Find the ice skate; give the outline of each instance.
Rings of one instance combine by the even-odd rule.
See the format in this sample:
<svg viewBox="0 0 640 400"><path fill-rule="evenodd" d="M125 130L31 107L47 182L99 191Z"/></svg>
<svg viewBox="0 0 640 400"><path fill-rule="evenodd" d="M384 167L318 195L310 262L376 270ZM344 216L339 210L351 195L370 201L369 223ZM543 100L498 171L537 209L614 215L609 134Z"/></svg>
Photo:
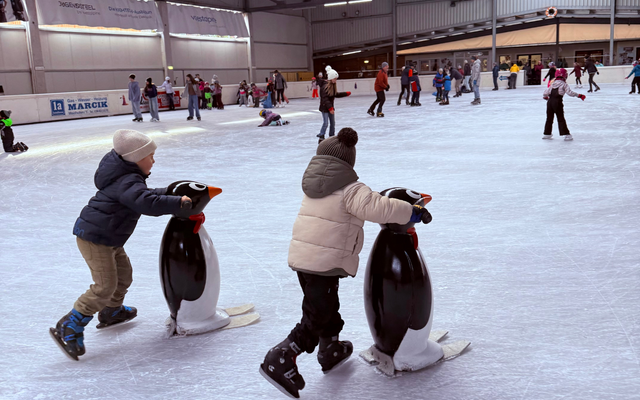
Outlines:
<svg viewBox="0 0 640 400"><path fill-rule="evenodd" d="M572 141L573 139L572 135L568 134L570 135L565 135L564 137L564 141Z"/></svg>
<svg viewBox="0 0 640 400"><path fill-rule="evenodd" d="M260 366L259 372L270 383L283 393L293 398L300 398L299 391L305 387L305 382L303 378L299 373L296 363L296 357L302 352L295 342L291 342L287 339L270 350L265 357L264 361Z"/></svg>
<svg viewBox="0 0 640 400"><path fill-rule="evenodd" d="M317 358L322 368L323 373L326 374L343 364L347 361L353 352L353 346L351 342L347 341L338 341L338 336L331 338L320 338L319 351L318 349Z"/></svg>
<svg viewBox="0 0 640 400"><path fill-rule="evenodd" d="M323 141L325 140L325 136L323 135L317 135L318 139L318 144L319 144Z"/></svg>
<svg viewBox="0 0 640 400"><path fill-rule="evenodd" d="M379 112L375 115L378 117L384 117L384 114L381 112Z"/></svg>
<svg viewBox="0 0 640 400"><path fill-rule="evenodd" d="M284 125L289 125L290 123L290 121L285 121L281 124Z"/></svg>
<svg viewBox="0 0 640 400"><path fill-rule="evenodd" d="M29 148L25 143L21 142L19 142L20 146L21 144L24 149L24 151L27 151Z"/></svg>
<svg viewBox="0 0 640 400"><path fill-rule="evenodd" d="M600 89L597 85L596 88L595 92L599 91Z"/></svg>
<svg viewBox="0 0 640 400"><path fill-rule="evenodd" d="M368 114L372 116L373 116L375 115L373 110L368 110L367 113Z"/></svg>
<svg viewBox="0 0 640 400"><path fill-rule="evenodd" d="M201 121L201 117L197 117L197 120L200 121Z"/></svg>
<svg viewBox="0 0 640 400"><path fill-rule="evenodd" d="M542 138L542 139L547 140L551 140L553 139L553 135L549 134L550 135L544 134Z"/></svg>
<svg viewBox="0 0 640 400"><path fill-rule="evenodd" d="M190 116L191 117L187 117L187 121L193 120L194 118Z"/></svg>
<svg viewBox="0 0 640 400"><path fill-rule="evenodd" d="M118 307L106 307L99 312L98 316L99 324L95 327L98 329L102 329L114 325L126 322L131 320L137 316L137 309L133 307L122 306Z"/></svg>
<svg viewBox="0 0 640 400"><path fill-rule="evenodd" d="M78 361L78 356L85 354L85 347L83 341L83 335L84 327L92 320L93 316L86 316L73 309L72 311L59 320L55 328L50 328L50 334L64 353L72 359Z"/></svg>

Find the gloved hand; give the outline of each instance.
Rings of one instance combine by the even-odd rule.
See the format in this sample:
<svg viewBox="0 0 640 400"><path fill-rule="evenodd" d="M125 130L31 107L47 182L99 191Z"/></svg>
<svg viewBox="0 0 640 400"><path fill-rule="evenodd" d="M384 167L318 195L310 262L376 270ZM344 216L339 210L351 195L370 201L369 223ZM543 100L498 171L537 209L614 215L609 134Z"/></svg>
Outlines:
<svg viewBox="0 0 640 400"><path fill-rule="evenodd" d="M629 77L624 78L627 79L629 79Z"/></svg>
<svg viewBox="0 0 640 400"><path fill-rule="evenodd" d="M346 96L350 96L351 94L351 92L349 91L345 93L348 95Z"/></svg>
<svg viewBox="0 0 640 400"><path fill-rule="evenodd" d="M410 222L416 223L419 222L424 222L422 223L427 224L432 221L432 217L431 215L426 208L423 207L418 205L414 205L413 208L413 213L411 217Z"/></svg>
<svg viewBox="0 0 640 400"><path fill-rule="evenodd" d="M181 201L181 208L186 209L191 209L192 207L192 200L187 196L182 196Z"/></svg>
<svg viewBox="0 0 640 400"><path fill-rule="evenodd" d="M577 97L580 98L583 102L586 98L586 96L582 94L581 94Z"/></svg>
<svg viewBox="0 0 640 400"><path fill-rule="evenodd" d="M545 96L542 98L545 100L549 100L549 97Z"/></svg>
<svg viewBox="0 0 640 400"><path fill-rule="evenodd" d="M544 77L543 82L546 82L546 78L545 79Z"/></svg>
<svg viewBox="0 0 640 400"><path fill-rule="evenodd" d="M599 71L598 70L597 75L599 75Z"/></svg>
<svg viewBox="0 0 640 400"><path fill-rule="evenodd" d="M386 89L384 90L389 91L390 89L390 85L387 85Z"/></svg>

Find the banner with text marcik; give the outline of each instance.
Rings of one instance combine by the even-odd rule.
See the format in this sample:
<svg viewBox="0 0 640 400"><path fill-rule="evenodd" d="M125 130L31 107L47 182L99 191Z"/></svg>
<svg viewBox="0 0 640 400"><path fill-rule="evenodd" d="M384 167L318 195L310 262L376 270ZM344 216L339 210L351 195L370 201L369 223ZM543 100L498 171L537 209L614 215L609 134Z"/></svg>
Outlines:
<svg viewBox="0 0 640 400"><path fill-rule="evenodd" d="M37 0L38 17L40 25L59 25L63 24L98 27L144 30L156 30L161 31L163 26L156 6L153 1L125 0L82 0L72 1L50 0Z"/></svg>

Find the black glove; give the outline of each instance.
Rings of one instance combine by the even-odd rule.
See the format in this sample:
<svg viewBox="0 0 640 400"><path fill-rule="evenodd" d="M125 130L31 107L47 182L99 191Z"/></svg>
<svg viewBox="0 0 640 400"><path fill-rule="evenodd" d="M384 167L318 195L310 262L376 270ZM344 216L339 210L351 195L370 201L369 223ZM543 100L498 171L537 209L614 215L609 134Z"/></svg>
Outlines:
<svg viewBox="0 0 640 400"><path fill-rule="evenodd" d="M599 75L599 71L598 70L597 75Z"/></svg>
<svg viewBox="0 0 640 400"><path fill-rule="evenodd" d="M423 207L418 205L414 205L413 208L413 213L411 217L410 222L415 222L413 223L421 222L425 224L429 224L432 220L432 216L431 215L426 208Z"/></svg>
<svg viewBox="0 0 640 400"><path fill-rule="evenodd" d="M386 89L384 90L389 91L390 89L390 85L387 85Z"/></svg>
<svg viewBox="0 0 640 400"><path fill-rule="evenodd" d="M188 200L181 203L181 209L192 209L192 201Z"/></svg>

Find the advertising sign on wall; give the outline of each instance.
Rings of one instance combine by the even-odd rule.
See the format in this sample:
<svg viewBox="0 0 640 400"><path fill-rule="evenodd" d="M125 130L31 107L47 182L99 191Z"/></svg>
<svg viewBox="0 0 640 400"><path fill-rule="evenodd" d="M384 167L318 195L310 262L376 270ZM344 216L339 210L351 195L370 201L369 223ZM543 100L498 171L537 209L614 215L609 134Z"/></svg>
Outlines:
<svg viewBox="0 0 640 400"><path fill-rule="evenodd" d="M40 24L45 25L54 25L65 24L95 27L109 27L127 29L150 30L162 30L162 25L155 2L150 1L126 0L82 0L72 1L50 0L37 0L38 15Z"/></svg>
<svg viewBox="0 0 640 400"><path fill-rule="evenodd" d="M169 110L169 99L167 93L158 93L157 100L158 98L158 106L159 110L165 109ZM141 108L140 106L141 111L149 111L149 101L147 97L142 93L141 104ZM174 91L173 98L175 107L180 107L180 98L179 91Z"/></svg>
<svg viewBox="0 0 640 400"><path fill-rule="evenodd" d="M108 98L105 96L89 96L85 97L76 96L68 97L50 100L51 112L51 117L62 116L82 117L108 115L109 113L109 109Z"/></svg>
<svg viewBox="0 0 640 400"><path fill-rule="evenodd" d="M12 22L17 20L18 21L28 21L28 19L25 4L24 6L23 0L0 0L0 23Z"/></svg>
<svg viewBox="0 0 640 400"><path fill-rule="evenodd" d="M172 33L195 34L228 36L245 37L249 37L248 30L243 16L241 13L184 5L179 5L168 3L168 10L170 25Z"/></svg>

